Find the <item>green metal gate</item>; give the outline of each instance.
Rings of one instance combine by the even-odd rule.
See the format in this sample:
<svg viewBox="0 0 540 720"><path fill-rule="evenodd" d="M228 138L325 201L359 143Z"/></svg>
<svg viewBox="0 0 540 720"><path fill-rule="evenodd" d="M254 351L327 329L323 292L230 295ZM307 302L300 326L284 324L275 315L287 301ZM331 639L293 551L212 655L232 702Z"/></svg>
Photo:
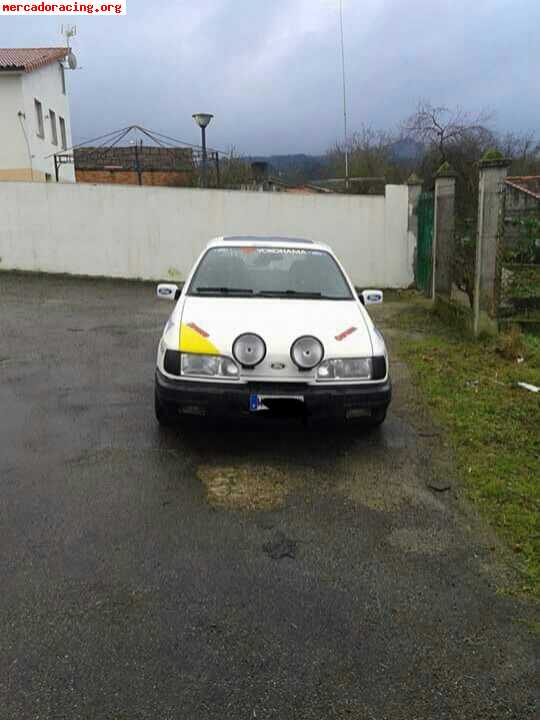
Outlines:
<svg viewBox="0 0 540 720"><path fill-rule="evenodd" d="M416 270L416 275L418 288L427 294L430 294L431 288L432 256L433 231L434 219L434 193L422 192L419 198L417 206L418 232Z"/></svg>

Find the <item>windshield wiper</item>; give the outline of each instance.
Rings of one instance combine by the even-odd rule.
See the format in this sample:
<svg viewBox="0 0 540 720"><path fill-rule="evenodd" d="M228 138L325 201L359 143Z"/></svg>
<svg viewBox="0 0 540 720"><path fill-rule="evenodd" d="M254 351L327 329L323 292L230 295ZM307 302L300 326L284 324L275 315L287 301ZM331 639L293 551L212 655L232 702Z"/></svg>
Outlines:
<svg viewBox="0 0 540 720"><path fill-rule="evenodd" d="M235 294L253 294L253 290L244 288L224 287L226 286L220 287L197 287L196 290L197 293L212 293Z"/></svg>
<svg viewBox="0 0 540 720"><path fill-rule="evenodd" d="M299 291L290 289L288 290L264 290L259 292L259 295L274 296L287 296L307 298L321 298L323 297L321 292L312 291Z"/></svg>

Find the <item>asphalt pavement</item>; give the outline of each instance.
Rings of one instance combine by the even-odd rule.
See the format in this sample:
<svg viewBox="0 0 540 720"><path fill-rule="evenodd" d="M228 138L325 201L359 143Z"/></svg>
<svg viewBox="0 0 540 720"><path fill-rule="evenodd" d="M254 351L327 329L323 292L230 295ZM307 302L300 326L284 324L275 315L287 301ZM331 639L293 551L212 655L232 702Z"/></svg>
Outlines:
<svg viewBox="0 0 540 720"><path fill-rule="evenodd" d="M531 605L500 591L501 573L493 551L495 540L462 499L445 438L421 405L403 363L393 361L395 398L385 425L374 432L359 426L306 426L298 420L197 423L172 431L161 431L153 418L153 376L156 345L171 306L155 299L153 286L137 283L0 274L0 718L12 720L128 720L353 718L373 720L538 718L538 640L530 628ZM376 310L383 329L392 304Z"/></svg>

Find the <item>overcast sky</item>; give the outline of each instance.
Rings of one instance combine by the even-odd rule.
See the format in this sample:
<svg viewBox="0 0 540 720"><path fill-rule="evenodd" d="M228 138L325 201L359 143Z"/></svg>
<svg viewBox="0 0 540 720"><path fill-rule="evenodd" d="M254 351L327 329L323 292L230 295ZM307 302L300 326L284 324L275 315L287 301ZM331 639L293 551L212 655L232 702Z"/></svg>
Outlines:
<svg viewBox="0 0 540 720"><path fill-rule="evenodd" d="M198 110L216 114L209 131L209 144L222 150L234 146L243 154L323 153L343 132L338 0L127 0L127 16L77 18L78 35L72 43L82 68L69 74L73 133L76 142L135 122L195 144L200 137L190 115ZM390 130L413 111L419 98L476 111L490 109L495 112L494 128L540 132L540 0L343 0L350 131L364 123ZM72 18L1 18L0 23L0 46L16 47L61 45L60 23L76 21Z"/></svg>

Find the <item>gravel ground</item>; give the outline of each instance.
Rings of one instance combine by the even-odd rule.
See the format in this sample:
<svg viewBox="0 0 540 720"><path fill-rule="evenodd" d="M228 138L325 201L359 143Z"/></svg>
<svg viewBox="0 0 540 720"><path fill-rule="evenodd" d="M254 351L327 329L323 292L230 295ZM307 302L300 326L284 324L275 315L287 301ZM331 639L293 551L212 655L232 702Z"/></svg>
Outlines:
<svg viewBox="0 0 540 720"><path fill-rule="evenodd" d="M154 348L171 306L154 299L152 287L142 284L2 274L0 278L0 719L174 720L188 718L336 718L429 720L538 717L537 640L528 627L535 608L496 591L501 575L494 561L494 540L459 498L448 447L417 399L404 364L393 363L395 398L386 425L372 433L360 427L306 427L298 421L196 424L178 431L161 432L152 417ZM376 309L382 328L397 304ZM452 487L440 493L428 486Z"/></svg>

